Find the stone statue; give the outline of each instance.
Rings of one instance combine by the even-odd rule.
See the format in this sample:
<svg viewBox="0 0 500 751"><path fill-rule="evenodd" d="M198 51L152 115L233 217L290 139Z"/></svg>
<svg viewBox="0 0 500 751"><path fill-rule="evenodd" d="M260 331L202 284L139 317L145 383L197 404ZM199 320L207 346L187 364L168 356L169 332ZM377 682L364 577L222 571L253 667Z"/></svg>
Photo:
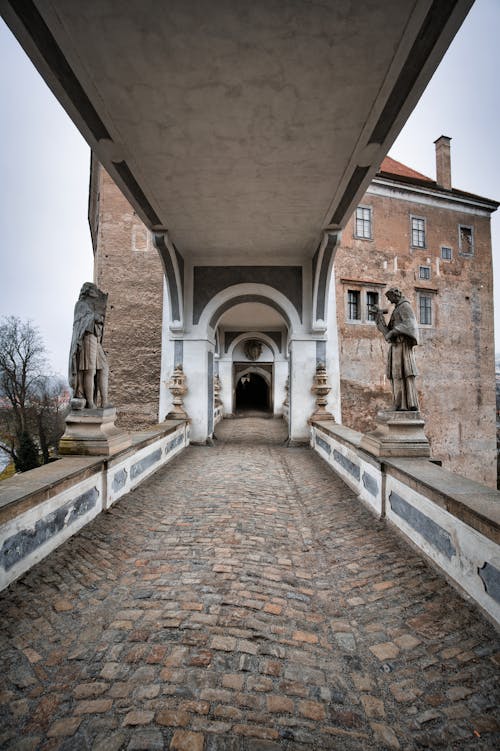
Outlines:
<svg viewBox="0 0 500 751"><path fill-rule="evenodd" d="M415 380L417 373L416 364L413 349L418 343L418 328L416 319L409 300L404 297L400 289L393 287L386 292L386 298L395 305L388 323L386 324L383 314L389 312L374 306L372 309L376 316L375 320L377 327L390 345L388 353L387 366L387 376L392 381L393 401L393 411L419 411L419 406Z"/></svg>
<svg viewBox="0 0 500 751"><path fill-rule="evenodd" d="M99 290L95 284L88 282L82 285L78 301L75 306L72 338L69 361L69 384L73 391L72 409L94 409L98 404L102 407L107 407L108 391L108 378L109 372L106 355L102 345L103 333L108 295Z"/></svg>

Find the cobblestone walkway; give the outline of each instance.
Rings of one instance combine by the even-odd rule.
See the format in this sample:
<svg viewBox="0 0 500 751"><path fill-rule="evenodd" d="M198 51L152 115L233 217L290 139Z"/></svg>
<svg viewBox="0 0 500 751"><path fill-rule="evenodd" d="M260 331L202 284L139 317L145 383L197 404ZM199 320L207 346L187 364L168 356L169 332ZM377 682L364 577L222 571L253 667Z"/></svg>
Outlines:
<svg viewBox="0 0 500 751"><path fill-rule="evenodd" d="M500 744L497 720L499 644L493 628L384 525L375 521L340 480L308 449L285 449L283 427L279 421L248 418L218 425L216 448L192 447L93 523L0 596L2 610L1 749L100 750L256 751L322 749L498 749Z"/></svg>

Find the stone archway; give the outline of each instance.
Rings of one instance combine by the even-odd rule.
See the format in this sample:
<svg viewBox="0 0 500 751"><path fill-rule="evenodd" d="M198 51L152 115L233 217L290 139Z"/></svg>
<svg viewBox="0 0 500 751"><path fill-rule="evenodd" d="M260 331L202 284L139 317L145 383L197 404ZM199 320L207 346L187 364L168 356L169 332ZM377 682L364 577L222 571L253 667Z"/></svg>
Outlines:
<svg viewBox="0 0 500 751"><path fill-rule="evenodd" d="M239 413L247 411L272 411L273 407L272 384L273 386L273 367L272 363L262 363L258 365L249 364L248 362L234 362L234 374L233 378L234 390L233 400L235 413Z"/></svg>

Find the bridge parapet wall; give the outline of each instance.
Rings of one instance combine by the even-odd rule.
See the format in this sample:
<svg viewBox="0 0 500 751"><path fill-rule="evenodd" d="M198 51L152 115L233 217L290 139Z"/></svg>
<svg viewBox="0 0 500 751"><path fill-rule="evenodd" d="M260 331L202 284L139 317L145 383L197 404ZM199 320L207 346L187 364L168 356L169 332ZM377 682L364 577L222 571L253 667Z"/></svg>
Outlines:
<svg viewBox="0 0 500 751"><path fill-rule="evenodd" d="M426 459L420 458L379 458L372 456L360 448L362 434L344 426L329 422L311 425L311 446L358 495L359 499L380 519L384 519L398 530L409 543L424 554L466 598L471 598L490 619L500 626L500 493L480 484L448 471Z"/></svg>
<svg viewBox="0 0 500 751"><path fill-rule="evenodd" d="M109 457L68 457L4 481L0 484L0 591L7 586L77 532L101 512L109 508L121 497L133 489L155 471L170 461L189 444L189 424L184 421L168 421L145 432L132 435L132 446Z"/></svg>

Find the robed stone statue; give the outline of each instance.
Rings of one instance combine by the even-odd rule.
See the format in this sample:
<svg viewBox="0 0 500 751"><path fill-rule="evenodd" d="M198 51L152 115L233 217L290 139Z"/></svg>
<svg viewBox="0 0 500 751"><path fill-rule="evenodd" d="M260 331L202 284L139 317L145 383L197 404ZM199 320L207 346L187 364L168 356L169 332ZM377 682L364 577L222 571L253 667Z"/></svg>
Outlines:
<svg viewBox="0 0 500 751"><path fill-rule="evenodd" d="M78 301L75 306L72 338L69 359L69 382L74 394L70 404L71 408L66 417L66 430L59 443L59 454L67 455L109 456L131 446L131 436L115 425L116 409L108 404L108 378L109 372L106 354L103 348L103 335L108 295L100 290L95 284L88 282L82 285Z"/></svg>
<svg viewBox="0 0 500 751"><path fill-rule="evenodd" d="M418 325L409 300L405 298L399 288L393 287L386 292L386 296L394 307L388 323L385 322L383 311L378 308L374 310L376 316L375 320L377 327L390 345L387 360L387 377L391 380L393 395L393 411L419 411L419 406L415 378L418 374L413 350L418 343Z"/></svg>
<svg viewBox="0 0 500 751"><path fill-rule="evenodd" d="M82 285L78 301L75 306L72 338L70 351L68 380L73 392L72 409L79 408L93 409L97 406L107 407L109 370L105 352L102 345L105 318L108 295L99 290L95 284L88 282Z"/></svg>

